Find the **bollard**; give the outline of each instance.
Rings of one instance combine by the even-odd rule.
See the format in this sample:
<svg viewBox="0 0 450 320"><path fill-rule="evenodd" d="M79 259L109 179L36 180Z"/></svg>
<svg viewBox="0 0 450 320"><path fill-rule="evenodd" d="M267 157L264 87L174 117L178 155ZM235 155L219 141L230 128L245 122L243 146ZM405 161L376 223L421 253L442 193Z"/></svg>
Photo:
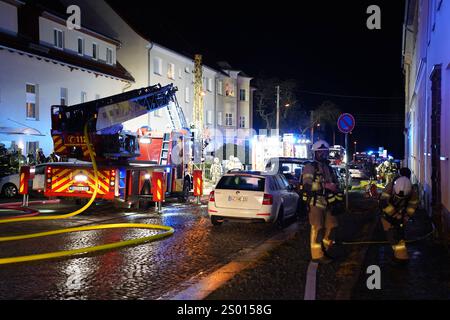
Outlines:
<svg viewBox="0 0 450 320"><path fill-rule="evenodd" d="M194 170L193 174L194 182L194 196L197 197L197 204L199 205L200 203L200 199L203 194L203 171L201 170Z"/></svg>
<svg viewBox="0 0 450 320"><path fill-rule="evenodd" d="M30 171L30 167L28 166L22 166L20 170L20 181L19 194L23 195L23 199L22 206L24 207L28 207L29 195L29 189Z"/></svg>
<svg viewBox="0 0 450 320"><path fill-rule="evenodd" d="M162 203L164 199L165 195L164 184L164 172L153 172L152 175L152 196L153 200L155 203L155 207L157 212L161 212L162 210Z"/></svg>

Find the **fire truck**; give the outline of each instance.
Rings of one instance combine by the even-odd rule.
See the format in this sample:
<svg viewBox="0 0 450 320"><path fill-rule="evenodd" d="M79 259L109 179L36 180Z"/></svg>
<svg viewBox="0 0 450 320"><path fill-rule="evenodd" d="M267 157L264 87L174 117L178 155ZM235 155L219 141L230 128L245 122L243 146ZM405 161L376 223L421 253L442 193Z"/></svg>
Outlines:
<svg viewBox="0 0 450 320"><path fill-rule="evenodd" d="M172 85L162 86L156 85L72 106L52 106L51 111L52 128L51 132L54 144L54 152L61 158L61 162L48 164L45 168L45 176L44 195L48 197L81 198L90 198L94 192L95 182L94 173L84 135L84 127L88 122L88 133L90 141L94 148L96 162L98 163L98 199L113 200L131 206L139 202L142 198L147 199L152 197L151 180L153 172L163 172L165 196L176 196L186 201L192 188L192 160L193 146L196 141L187 125L183 112L176 99L177 88ZM171 129L164 132L156 132L147 127L140 128L136 133L125 131L122 124L127 121L162 108L167 111Z"/></svg>

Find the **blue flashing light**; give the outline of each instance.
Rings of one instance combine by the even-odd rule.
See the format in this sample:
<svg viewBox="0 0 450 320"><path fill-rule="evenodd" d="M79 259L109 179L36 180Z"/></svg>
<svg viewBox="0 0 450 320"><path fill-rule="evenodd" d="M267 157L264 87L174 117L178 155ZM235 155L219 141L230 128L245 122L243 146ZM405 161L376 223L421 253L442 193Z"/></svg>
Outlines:
<svg viewBox="0 0 450 320"><path fill-rule="evenodd" d="M171 172L171 168L166 168L165 172L166 170L166 173L170 173Z"/></svg>

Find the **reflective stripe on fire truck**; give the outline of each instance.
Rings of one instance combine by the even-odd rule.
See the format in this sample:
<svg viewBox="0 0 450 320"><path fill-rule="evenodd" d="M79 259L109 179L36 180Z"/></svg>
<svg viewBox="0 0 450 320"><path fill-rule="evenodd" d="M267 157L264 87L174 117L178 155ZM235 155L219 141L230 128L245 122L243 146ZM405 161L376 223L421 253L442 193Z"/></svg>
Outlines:
<svg viewBox="0 0 450 320"><path fill-rule="evenodd" d="M54 169L52 178L51 191L57 193L65 192L70 193L74 193L74 190L69 190L70 186L74 185L73 177L73 173L79 169ZM99 179L98 183L99 187L98 193L103 195L109 192L109 186L110 180L104 174L104 172L98 172ZM90 186L91 190L85 192L89 194L93 192L95 177L91 172L87 171L81 171L88 176L88 181L84 184ZM103 178L103 181L99 180Z"/></svg>

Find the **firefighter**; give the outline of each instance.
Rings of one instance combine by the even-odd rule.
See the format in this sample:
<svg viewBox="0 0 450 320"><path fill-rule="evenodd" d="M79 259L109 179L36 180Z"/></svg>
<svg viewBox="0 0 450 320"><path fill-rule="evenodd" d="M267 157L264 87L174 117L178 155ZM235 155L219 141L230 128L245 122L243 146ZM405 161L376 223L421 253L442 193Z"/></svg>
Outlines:
<svg viewBox="0 0 450 320"><path fill-rule="evenodd" d="M333 215L332 208L332 203L337 200L342 201L342 197L336 200L335 196L338 192L338 180L329 164L328 158L329 156L329 144L325 141L319 140L311 147L314 154L314 161L305 165L301 179L303 192L307 195L306 204L308 207L309 219L311 227L310 240L310 245L312 260L321 263L328 263L332 261L327 252L333 243L336 229L338 226L338 219Z"/></svg>
<svg viewBox="0 0 450 320"><path fill-rule="evenodd" d="M45 163L47 158L46 157L43 152L42 148L40 148L36 150L36 164L40 164Z"/></svg>
<svg viewBox="0 0 450 320"><path fill-rule="evenodd" d="M214 185L218 182L221 177L223 173L222 166L221 166L219 158L215 157L217 158L214 158L214 162L211 166L210 171L212 181Z"/></svg>
<svg viewBox="0 0 450 320"><path fill-rule="evenodd" d="M394 255L394 261L399 262L407 262L409 259L405 241L405 225L410 218L414 215L419 203L419 198L417 190L413 186L410 179L411 175L411 171L407 168L402 168L400 171L400 175L392 182L387 185L382 194L380 200L380 205L382 212L382 224L388 240L392 247Z"/></svg>

